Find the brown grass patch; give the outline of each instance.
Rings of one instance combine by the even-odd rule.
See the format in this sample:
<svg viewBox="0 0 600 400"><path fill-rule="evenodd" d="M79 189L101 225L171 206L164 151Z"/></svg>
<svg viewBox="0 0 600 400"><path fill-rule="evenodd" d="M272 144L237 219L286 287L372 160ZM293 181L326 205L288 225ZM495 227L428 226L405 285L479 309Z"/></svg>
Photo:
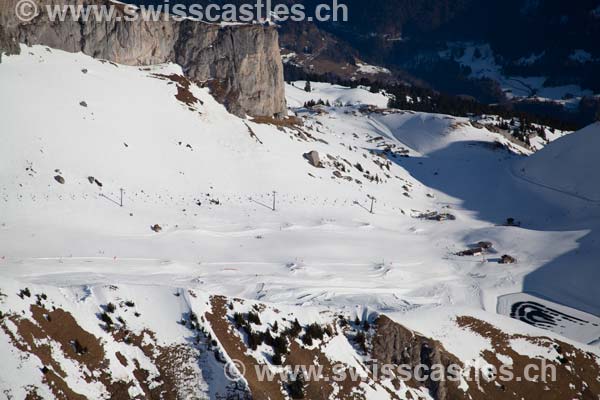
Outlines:
<svg viewBox="0 0 600 400"><path fill-rule="evenodd" d="M277 118L266 116L259 116L257 117L253 117L252 122L259 124L266 124L273 125L278 127L287 128L299 128L303 126L302 119L294 116L290 116L283 118Z"/></svg>
<svg viewBox="0 0 600 400"><path fill-rule="evenodd" d="M67 376L58 363L53 359L50 345L41 341L49 340L59 344L64 356L87 366L89 372L107 367L107 363L104 359L104 351L97 338L81 328L70 314L61 309L49 311L42 307L33 304L30 308L36 324L15 314L9 316L9 320L15 324L18 335L13 335L3 322L2 328L9 337L13 345L18 349L36 356L41 361L40 370L44 375L43 380L49 387L56 398L61 399L85 399L85 397L73 391L63 379ZM73 344L73 340L77 340L85 352L77 353ZM83 378L89 382L95 379L92 375L87 375ZM49 368L42 372L42 367Z"/></svg>
<svg viewBox="0 0 600 400"><path fill-rule="evenodd" d="M142 368L136 358L132 363L136 367L133 373L144 392L147 398L155 399L176 400L180 398L180 392L194 383L190 382L195 376L194 371L189 367L195 360L197 355L191 346L183 344L168 346L160 346L156 344L156 338L154 333L147 329L137 334L124 329L111 332L117 342L123 342L140 349L146 357L150 358L160 374L156 377L150 378L150 372ZM117 357L121 363L129 363L121 353L116 353Z"/></svg>
<svg viewBox="0 0 600 400"><path fill-rule="evenodd" d="M191 107L197 103L202 104L202 102L197 98L196 98L190 90L191 82L189 79L181 75L175 74L166 75L162 74L152 74L152 76L160 79L164 79L172 81L176 83L177 89L177 93L175 96L176 99L185 104L189 107Z"/></svg>
<svg viewBox="0 0 600 400"><path fill-rule="evenodd" d="M165 347L157 346L155 336L151 331L145 330L139 334L134 334L124 329L111 331L113 339L119 342L126 342L141 349L157 368L159 375L151 380L149 372L141 368L137 360L129 360L119 351L114 355L122 365L126 366L132 363L137 367L129 378L130 382L114 381L102 342L95 336L81 328L71 314L61 309L48 310L38 305L31 305L32 321L13 314L6 317L17 327L17 333L13 334L4 321L0 325L16 349L36 356L40 361L40 373L44 374L43 380L57 399L85 399L85 397L73 391L65 381L66 375L60 365L53 357L52 349L48 343L53 342L59 344L62 355L81 365L80 369L83 379L89 383L96 381L102 383L110 394L112 400L129 399L128 389L133 385L133 380L137 380L144 393L145 398L175 400L179 398L180 391L195 385L191 380L195 379L194 371L189 367L196 361L196 354L192 348L184 344ZM96 372L95 376L82 371ZM151 339L144 342L144 337Z"/></svg>
<svg viewBox="0 0 600 400"><path fill-rule="evenodd" d="M128 366L128 362L124 355L122 353L118 352L116 352L115 355L116 357L123 366L126 367Z"/></svg>

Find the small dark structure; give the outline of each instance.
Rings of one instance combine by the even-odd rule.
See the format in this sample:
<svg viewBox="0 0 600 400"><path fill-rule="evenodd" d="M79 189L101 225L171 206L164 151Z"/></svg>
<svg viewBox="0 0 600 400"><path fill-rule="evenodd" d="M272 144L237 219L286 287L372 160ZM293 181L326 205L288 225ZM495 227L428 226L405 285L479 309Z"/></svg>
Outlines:
<svg viewBox="0 0 600 400"><path fill-rule="evenodd" d="M476 247L476 248L469 249L461 251L457 253L455 253L459 256L476 256L483 255L485 251L484 250L484 249L480 247Z"/></svg>
<svg viewBox="0 0 600 400"><path fill-rule="evenodd" d="M509 255L505 254L504 256L503 254L499 261L500 264L511 264L516 263L517 260L513 257Z"/></svg>
<svg viewBox="0 0 600 400"><path fill-rule="evenodd" d="M505 226L517 226L517 227L521 226L521 225L520 221L515 221L515 219L511 217L510 217L506 219Z"/></svg>
<svg viewBox="0 0 600 400"><path fill-rule="evenodd" d="M489 241L481 241L476 244L478 245L473 246L469 249L458 252L456 255L461 256L478 256L482 255L486 253L493 248L493 244Z"/></svg>
<svg viewBox="0 0 600 400"><path fill-rule="evenodd" d="M481 241L476 244L481 248L485 250L488 250L492 248L493 246L492 242L488 241Z"/></svg>
<svg viewBox="0 0 600 400"><path fill-rule="evenodd" d="M433 211L435 212L432 212L420 214L418 218L423 219L437 221L442 222L440 221L450 220L454 220L457 218L453 215L448 213L440 213Z"/></svg>
<svg viewBox="0 0 600 400"><path fill-rule="evenodd" d="M158 233L159 232L163 229L162 228L159 224L154 224L156 225L151 226L151 228L153 231Z"/></svg>

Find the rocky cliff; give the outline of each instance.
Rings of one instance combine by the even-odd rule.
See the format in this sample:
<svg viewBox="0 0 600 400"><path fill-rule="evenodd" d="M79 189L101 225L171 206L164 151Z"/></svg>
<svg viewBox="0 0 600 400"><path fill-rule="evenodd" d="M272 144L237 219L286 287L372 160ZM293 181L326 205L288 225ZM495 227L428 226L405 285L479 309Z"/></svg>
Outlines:
<svg viewBox="0 0 600 400"><path fill-rule="evenodd" d="M178 21L126 21L113 18L109 21L99 21L92 15L86 22L81 19L62 22L50 22L43 6L37 8L42 12L29 23L23 23L16 18L15 11L16 0L3 0L0 4L0 52L15 53L19 51L18 43L40 44L71 52L82 52L91 56L129 65L143 65L170 62L175 62L181 65L190 79L210 85L215 96L226 105L229 111L238 115L277 116L285 113L283 70L279 52L277 31L275 27L257 24L221 26L188 20ZM77 1L67 0L60 4L71 4ZM121 10L117 10L118 15L124 15ZM52 4L49 0L42 4Z"/></svg>

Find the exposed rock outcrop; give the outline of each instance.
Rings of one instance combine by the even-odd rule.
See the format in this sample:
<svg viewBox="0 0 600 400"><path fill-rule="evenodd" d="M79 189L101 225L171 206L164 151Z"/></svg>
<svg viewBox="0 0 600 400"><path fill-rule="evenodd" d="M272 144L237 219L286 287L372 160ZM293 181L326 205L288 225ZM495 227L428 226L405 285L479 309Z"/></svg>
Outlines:
<svg viewBox="0 0 600 400"><path fill-rule="evenodd" d="M303 155L305 159L307 159L309 163L313 166L318 168L323 166L322 165L320 159L319 154L317 151L313 150Z"/></svg>
<svg viewBox="0 0 600 400"><path fill-rule="evenodd" d="M283 69L279 52L277 31L275 27L257 24L221 26L188 20L144 21L140 18L134 21L113 18L109 21L97 21L92 13L87 21L82 20L59 22L50 22L45 12L45 4L55 4L54 0L44 0L38 8L42 13L28 23L20 22L15 15L16 0L4 0L0 5L0 53L19 53L18 43L39 44L71 52L81 52L94 57L128 65L145 65L169 62L179 63L190 79L209 85L217 99L225 104L229 111L238 115L269 116L283 115L286 111L284 92ZM112 5L123 16L122 5L107 3ZM59 4L81 4L76 0L66 0Z"/></svg>
<svg viewBox="0 0 600 400"><path fill-rule="evenodd" d="M376 325L376 333L372 340L372 357L382 364L393 365L405 365L416 366L420 364L429 366L440 365L447 367L452 364L462 365L458 358L446 351L442 345L438 342L420 335L391 320L388 316L383 315L378 318ZM456 384L449 390L447 381L434 381L428 379L421 383L428 388L433 398L440 400L463 398L464 393L456 397Z"/></svg>

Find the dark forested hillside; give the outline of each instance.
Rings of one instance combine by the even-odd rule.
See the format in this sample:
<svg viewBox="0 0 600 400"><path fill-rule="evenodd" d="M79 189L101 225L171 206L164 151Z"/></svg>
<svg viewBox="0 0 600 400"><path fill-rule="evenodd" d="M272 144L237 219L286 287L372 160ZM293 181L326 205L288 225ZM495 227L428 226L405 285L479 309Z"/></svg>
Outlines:
<svg viewBox="0 0 600 400"><path fill-rule="evenodd" d="M345 22L280 22L280 44L284 55L291 55L287 60L294 68L287 68L286 79L293 79L299 66L306 73L320 75L329 79L367 79L388 84L406 83L439 91L451 96L469 96L484 104L512 102L513 97L496 77L476 76L470 67L457 62L467 46L478 45L489 46L493 63L501 76L520 77L541 77L544 81L543 86L521 93L516 97L528 99L528 110L557 116L570 122L590 123L600 107L600 101L589 94L600 92L600 41L600 0L579 0L574 3L561 0L381 0L374 2L359 0L342 0L349 10L349 20ZM566 92L550 99L558 102L551 104L534 104L540 88L579 85L581 93ZM357 71L360 62L389 68L390 74L365 75ZM312 10L324 0L304 0L306 10ZM568 110L559 102L576 96ZM206 4L214 2L207 0L184 0L180 2ZM273 7L278 3L293 4L293 0L272 0ZM255 2L248 0L233 0L226 3L242 4ZM134 1L136 3L158 3L159 0Z"/></svg>

